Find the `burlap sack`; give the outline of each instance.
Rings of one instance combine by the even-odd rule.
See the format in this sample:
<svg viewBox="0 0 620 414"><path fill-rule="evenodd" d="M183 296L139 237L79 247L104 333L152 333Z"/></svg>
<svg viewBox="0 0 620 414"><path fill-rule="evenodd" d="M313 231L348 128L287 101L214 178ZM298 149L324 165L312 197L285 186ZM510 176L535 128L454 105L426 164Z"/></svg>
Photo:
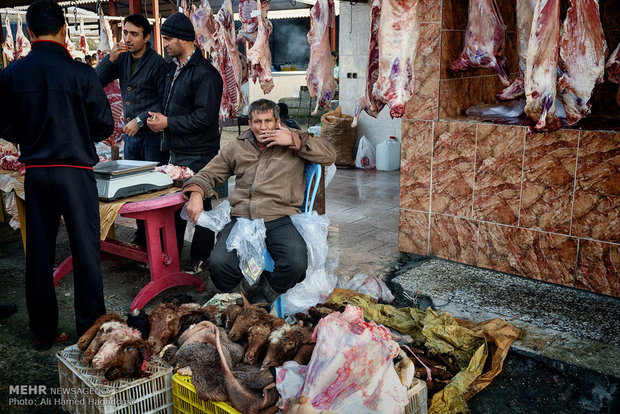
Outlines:
<svg viewBox="0 0 620 414"><path fill-rule="evenodd" d="M340 168L353 168L355 164L354 148L356 139L356 128L351 127L353 117L342 113L342 109L340 105L334 110L326 113L321 116L322 127L320 136L330 142L334 147L336 151L336 166Z"/></svg>

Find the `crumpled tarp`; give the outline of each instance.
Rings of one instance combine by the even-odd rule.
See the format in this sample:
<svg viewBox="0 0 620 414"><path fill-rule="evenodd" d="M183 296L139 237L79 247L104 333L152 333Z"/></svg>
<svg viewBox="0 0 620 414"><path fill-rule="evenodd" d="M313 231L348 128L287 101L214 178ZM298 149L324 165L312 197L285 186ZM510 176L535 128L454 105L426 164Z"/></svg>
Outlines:
<svg viewBox="0 0 620 414"><path fill-rule="evenodd" d="M454 414L468 412L466 401L483 389L501 372L504 360L512 343L521 336L522 330L500 319L493 319L478 323L455 318L448 313L440 314L429 308L425 311L414 308L396 308L390 305L375 304L370 297L350 290L335 289L327 302L341 304L347 303L362 308L366 318L391 328L402 334L410 335L414 341L420 341L428 348L454 357L460 370L445 388L433 396L429 409L429 414L441 413ZM489 354L491 358L488 370L483 372Z"/></svg>

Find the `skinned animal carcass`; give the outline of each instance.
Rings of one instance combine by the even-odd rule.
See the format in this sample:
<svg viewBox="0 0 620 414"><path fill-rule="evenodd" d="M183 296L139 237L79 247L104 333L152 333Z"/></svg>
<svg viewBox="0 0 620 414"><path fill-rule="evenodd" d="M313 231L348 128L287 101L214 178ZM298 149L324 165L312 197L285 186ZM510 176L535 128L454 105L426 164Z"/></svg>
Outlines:
<svg viewBox="0 0 620 414"><path fill-rule="evenodd" d="M334 64L331 54L329 29L335 26L335 10L333 0L317 0L310 12L311 24L311 28L307 35L308 42L310 45L310 57L308 66L306 79L309 92L312 98L316 98L317 102L312 114L313 116L318 111L319 107L323 109L329 109L332 100L336 89L336 82L333 74Z"/></svg>
<svg viewBox="0 0 620 414"><path fill-rule="evenodd" d="M593 91L595 84L603 81L605 61L607 46L600 19L598 3L596 0L571 0L571 5L568 10L563 26L560 42L560 67L563 73L558 82L558 94L562 100L566 114L568 125L572 125L589 114L591 105L589 101Z"/></svg>
<svg viewBox="0 0 620 414"><path fill-rule="evenodd" d="M266 95L274 88L273 78L271 72L271 52L269 46L269 38L273 28L271 21L261 15L257 17L258 21L254 45L248 50L247 55L248 62L250 66L250 73L254 84L258 80L261 88ZM256 0L256 7L260 13L262 5L261 0Z"/></svg>
<svg viewBox="0 0 620 414"><path fill-rule="evenodd" d="M22 25L22 21L21 16L18 16L18 22L15 40L16 58L17 59L24 57L31 51L31 46L30 42L23 32Z"/></svg>
<svg viewBox="0 0 620 414"><path fill-rule="evenodd" d="M7 13L5 20L6 34L5 40L3 44L3 51L6 57L8 62L14 61L15 57L15 45L11 29L10 22L9 18Z"/></svg>
<svg viewBox="0 0 620 414"><path fill-rule="evenodd" d="M560 0L539 0L536 5L528 47L525 77L525 89L526 99L525 114L536 123L535 128L542 131L553 131L561 127L561 122L555 114L555 109L559 42L560 36Z"/></svg>
<svg viewBox="0 0 620 414"><path fill-rule="evenodd" d="M505 86L510 85L505 59L502 55L504 44L506 27L500 14L495 0L470 0L464 51L460 56L450 67L451 71L460 71L481 68L487 68L496 72Z"/></svg>

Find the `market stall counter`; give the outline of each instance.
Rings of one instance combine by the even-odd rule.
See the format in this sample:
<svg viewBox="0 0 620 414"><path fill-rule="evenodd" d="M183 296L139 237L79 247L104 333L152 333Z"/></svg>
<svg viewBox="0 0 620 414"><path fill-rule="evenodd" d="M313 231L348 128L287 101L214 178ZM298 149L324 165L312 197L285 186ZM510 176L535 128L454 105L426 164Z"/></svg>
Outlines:
<svg viewBox="0 0 620 414"><path fill-rule="evenodd" d="M143 287L130 304L130 310L140 309L161 292L172 287L184 285L193 285L198 292L205 289L202 278L180 271L180 259L176 241L174 214L186 201L177 188L169 188L147 194L136 195L111 202L100 201L101 245L101 252L116 257L122 257L146 263L150 273L150 281ZM115 240L113 228L114 220L118 214L128 218L145 220L146 246L139 246L131 243ZM20 225L25 249L26 241L25 236L26 222L23 186L24 176L10 171L0 170L0 176L9 177L13 184L11 190L15 191ZM57 287L63 277L73 270L72 256L68 256L54 271L54 283Z"/></svg>

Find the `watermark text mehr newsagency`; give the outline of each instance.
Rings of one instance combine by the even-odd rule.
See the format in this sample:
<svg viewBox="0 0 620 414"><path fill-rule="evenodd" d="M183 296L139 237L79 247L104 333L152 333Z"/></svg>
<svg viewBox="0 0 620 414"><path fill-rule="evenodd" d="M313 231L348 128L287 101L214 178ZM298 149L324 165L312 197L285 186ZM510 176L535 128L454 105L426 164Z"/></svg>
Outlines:
<svg viewBox="0 0 620 414"><path fill-rule="evenodd" d="M9 385L9 395L20 395L24 396L28 395L32 396L37 395L55 395L78 394L95 394L94 390L88 387L49 387L45 385Z"/></svg>

